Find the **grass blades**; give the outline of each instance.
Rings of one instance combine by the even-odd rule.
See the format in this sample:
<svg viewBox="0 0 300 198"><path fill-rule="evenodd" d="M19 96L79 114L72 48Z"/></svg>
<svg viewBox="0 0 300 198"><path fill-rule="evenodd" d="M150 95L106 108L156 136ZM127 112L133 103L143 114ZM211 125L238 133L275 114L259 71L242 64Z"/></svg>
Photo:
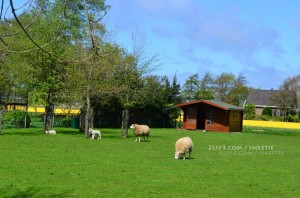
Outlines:
<svg viewBox="0 0 300 198"><path fill-rule="evenodd" d="M171 129L151 129L150 142L136 143L133 136L127 139L122 139L120 129L101 129L103 140L89 140L76 130L68 128L56 128L57 135L45 135L40 128L33 129L5 129L0 137L0 150L1 154L0 171L0 197L184 197L280 197L300 197L300 173L298 169L300 162L299 137L270 135L249 133L230 133L202 132ZM191 160L174 160L175 143L177 139L184 136L190 136L194 143L194 147Z"/></svg>

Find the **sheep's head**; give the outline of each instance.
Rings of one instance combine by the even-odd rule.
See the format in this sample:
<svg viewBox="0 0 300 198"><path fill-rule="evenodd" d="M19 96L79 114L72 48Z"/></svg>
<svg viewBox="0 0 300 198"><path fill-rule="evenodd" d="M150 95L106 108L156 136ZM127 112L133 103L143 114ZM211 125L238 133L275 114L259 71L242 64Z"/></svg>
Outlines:
<svg viewBox="0 0 300 198"><path fill-rule="evenodd" d="M183 154L179 152L175 152L175 159L177 159L181 158Z"/></svg>
<svg viewBox="0 0 300 198"><path fill-rule="evenodd" d="M93 129L91 128L89 128L89 133L92 133Z"/></svg>
<svg viewBox="0 0 300 198"><path fill-rule="evenodd" d="M135 124L132 124L130 127L130 128L135 129Z"/></svg>

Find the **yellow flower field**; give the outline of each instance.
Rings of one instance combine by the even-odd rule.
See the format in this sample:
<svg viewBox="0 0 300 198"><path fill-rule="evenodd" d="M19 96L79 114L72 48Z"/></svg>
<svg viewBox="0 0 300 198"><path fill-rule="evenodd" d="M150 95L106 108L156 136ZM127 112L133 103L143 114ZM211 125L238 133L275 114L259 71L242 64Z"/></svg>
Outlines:
<svg viewBox="0 0 300 198"><path fill-rule="evenodd" d="M282 128L296 129L300 129L300 123L285 122L273 121L266 121L250 120L243 120L243 125L246 126L250 126L265 127Z"/></svg>

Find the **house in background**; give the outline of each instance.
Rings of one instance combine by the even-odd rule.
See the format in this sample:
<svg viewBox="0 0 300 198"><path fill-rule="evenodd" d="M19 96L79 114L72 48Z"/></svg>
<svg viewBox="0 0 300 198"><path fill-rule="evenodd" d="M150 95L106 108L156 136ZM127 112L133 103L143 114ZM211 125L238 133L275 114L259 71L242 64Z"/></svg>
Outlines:
<svg viewBox="0 0 300 198"><path fill-rule="evenodd" d="M222 132L242 132L243 120L243 113L244 109L240 107L229 104L223 102L211 100L196 100L198 101L189 102L181 104L175 106L183 110L183 129L204 130Z"/></svg>
<svg viewBox="0 0 300 198"><path fill-rule="evenodd" d="M267 107L271 108L273 117L274 116L280 116L284 113L283 112L272 100L273 95L276 94L280 93L281 90L276 90L270 89L272 90L267 90L251 89L245 102L245 105L249 104L253 104L255 107L256 115L262 115L262 112L265 107ZM291 92L289 93L295 97L295 101L297 101L297 97L295 92L293 91L289 91Z"/></svg>

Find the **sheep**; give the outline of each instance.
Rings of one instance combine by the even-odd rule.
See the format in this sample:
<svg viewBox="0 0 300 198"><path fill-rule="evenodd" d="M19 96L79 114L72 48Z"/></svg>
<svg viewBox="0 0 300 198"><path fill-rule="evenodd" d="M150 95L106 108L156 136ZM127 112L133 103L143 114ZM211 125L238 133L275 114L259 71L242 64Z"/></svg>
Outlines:
<svg viewBox="0 0 300 198"><path fill-rule="evenodd" d="M175 159L178 159L183 157L183 160L185 160L185 153L188 152L189 152L189 159L191 159L191 154L193 146L193 143L190 137L183 137L179 139L178 139L175 144Z"/></svg>
<svg viewBox="0 0 300 198"><path fill-rule="evenodd" d="M45 131L46 134L56 134L56 131L54 130L48 130L50 131Z"/></svg>
<svg viewBox="0 0 300 198"><path fill-rule="evenodd" d="M90 135L91 133L92 135L91 139L94 139L95 135L98 135L98 140L101 140L101 131L99 130L93 130L91 127L89 130Z"/></svg>
<svg viewBox="0 0 300 198"><path fill-rule="evenodd" d="M136 142L140 142L140 137L142 136L144 137L144 141L145 141L145 137L146 135L147 139L148 142L148 138L150 134L150 128L146 125L133 124L129 127L133 129L133 132L136 137L135 143Z"/></svg>

